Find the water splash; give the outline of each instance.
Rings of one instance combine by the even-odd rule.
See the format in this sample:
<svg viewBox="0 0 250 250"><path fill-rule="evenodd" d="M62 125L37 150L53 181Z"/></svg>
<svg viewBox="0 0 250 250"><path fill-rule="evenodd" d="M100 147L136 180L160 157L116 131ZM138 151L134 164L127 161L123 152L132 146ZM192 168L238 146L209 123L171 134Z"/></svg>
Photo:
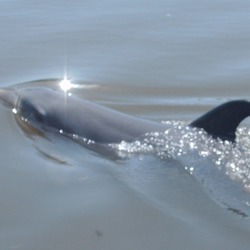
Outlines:
<svg viewBox="0 0 250 250"><path fill-rule="evenodd" d="M186 123L176 121L172 122L166 122L170 128L163 133L148 133L143 140L130 143L122 142L117 145L112 145L119 153L121 157L131 156L137 154L153 154L162 159L174 159L180 162L184 170L189 172L204 188L211 197L221 205L245 217L250 216L250 141L249 143L250 130L246 128L240 128L237 132L237 140L236 144L227 141L217 140L209 136L203 130L189 127Z"/></svg>

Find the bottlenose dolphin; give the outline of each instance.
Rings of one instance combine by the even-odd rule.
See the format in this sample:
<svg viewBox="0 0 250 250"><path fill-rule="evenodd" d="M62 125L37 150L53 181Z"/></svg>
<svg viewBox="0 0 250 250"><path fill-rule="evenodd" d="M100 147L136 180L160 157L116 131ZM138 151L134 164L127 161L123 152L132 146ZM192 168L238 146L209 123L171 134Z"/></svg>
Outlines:
<svg viewBox="0 0 250 250"><path fill-rule="evenodd" d="M10 107L16 115L36 129L43 131L54 131L66 136L76 136L87 139L99 144L119 143L120 141L132 142L143 137L146 133L155 132L163 132L169 127L165 124L145 120L128 115L79 98L73 95L69 95L63 91L51 89L46 87L28 87L26 88L4 88L0 89L0 98L5 106ZM250 102L243 100L238 100L225 103L215 108L191 123L190 126L203 129L212 137L234 142L236 137L235 132L240 122L245 118L250 115Z"/></svg>

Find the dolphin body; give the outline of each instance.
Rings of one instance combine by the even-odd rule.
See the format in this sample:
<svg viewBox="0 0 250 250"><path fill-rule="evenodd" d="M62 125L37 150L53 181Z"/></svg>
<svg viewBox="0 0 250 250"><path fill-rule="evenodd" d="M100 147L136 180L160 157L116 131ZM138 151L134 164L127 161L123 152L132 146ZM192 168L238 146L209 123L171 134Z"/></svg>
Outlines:
<svg viewBox="0 0 250 250"><path fill-rule="evenodd" d="M155 132L163 132L169 127L165 124L149 121L137 118L102 106L79 98L72 95L67 95L65 92L44 87L28 87L26 88L4 88L0 89L0 98L5 106L10 107L16 115L33 127L41 131L55 131L63 135L77 136L94 142L100 144L118 143L123 141L132 142L143 137L146 133ZM215 108L191 123L189 126L204 129L210 136L231 142L235 142L236 137L235 132L240 122L245 118L250 115L250 102L242 100L237 100L225 103Z"/></svg>

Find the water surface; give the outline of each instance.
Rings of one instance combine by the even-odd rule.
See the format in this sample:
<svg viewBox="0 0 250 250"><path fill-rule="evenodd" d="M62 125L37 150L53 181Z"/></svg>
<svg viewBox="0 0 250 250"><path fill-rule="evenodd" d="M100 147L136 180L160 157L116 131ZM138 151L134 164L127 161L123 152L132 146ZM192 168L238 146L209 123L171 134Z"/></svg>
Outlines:
<svg viewBox="0 0 250 250"><path fill-rule="evenodd" d="M1 54L0 81L2 86L44 79L64 78L65 70L73 82L95 86L87 89L73 90L76 95L136 116L157 121L191 121L209 109L227 100L248 98L249 64L249 14L250 4L246 1L212 1L206 2L194 1L110 1L56 1L50 2L26 0L22 1L15 0L0 2ZM1 111L0 145L1 165L0 187L1 206L0 249L185 249L249 249L249 221L233 211L228 211L221 201L235 196L231 193L222 192L221 200L214 199L200 180L196 178L179 163L149 155L136 156L124 161L112 161L72 143L61 140L51 144L31 139L21 130L10 112L2 106ZM49 158L38 149L45 147L55 158ZM202 178L214 173L209 171L210 163L202 161L208 170ZM248 145L248 138L244 132L243 145ZM249 119L242 124L248 132ZM218 190L213 182L214 191Z"/></svg>

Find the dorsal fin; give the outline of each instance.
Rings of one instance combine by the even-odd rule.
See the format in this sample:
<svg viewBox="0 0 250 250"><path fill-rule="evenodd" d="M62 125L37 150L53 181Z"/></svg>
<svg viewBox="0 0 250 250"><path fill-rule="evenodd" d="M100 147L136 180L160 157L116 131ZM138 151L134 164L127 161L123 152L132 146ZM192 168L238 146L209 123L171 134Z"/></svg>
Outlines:
<svg viewBox="0 0 250 250"><path fill-rule="evenodd" d="M219 138L222 140L227 140L235 143L236 135L235 133L238 126L243 119L250 115L250 102L243 100L234 100L236 101L231 101L223 104L213 109L191 123L190 126L204 129L206 132L214 138Z"/></svg>

